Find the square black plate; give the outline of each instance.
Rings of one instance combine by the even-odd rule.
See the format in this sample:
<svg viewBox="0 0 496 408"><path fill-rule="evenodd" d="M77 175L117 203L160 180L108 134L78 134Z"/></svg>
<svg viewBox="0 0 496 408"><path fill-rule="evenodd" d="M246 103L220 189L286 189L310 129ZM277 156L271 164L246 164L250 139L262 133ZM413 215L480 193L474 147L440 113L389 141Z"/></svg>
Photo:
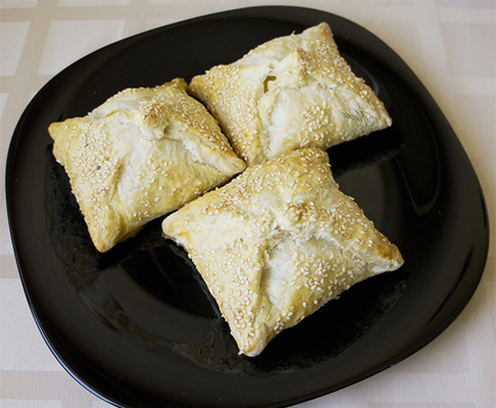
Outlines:
<svg viewBox="0 0 496 408"><path fill-rule="evenodd" d="M26 295L39 329L57 359L72 376L90 391L115 405L129 407L196 406L284 406L330 392L367 377L403 359L433 339L458 315L473 293L483 271L488 247L488 222L481 188L469 161L448 122L416 76L388 46L368 31L341 17L316 10L292 7L255 7L210 15L159 28L112 44L81 59L53 78L33 99L19 121L9 150L6 181L9 220L17 261ZM188 78L216 64L232 62L250 49L268 39L304 29L325 20L334 31L337 44L356 74L366 79L386 105L393 119L393 127L328 150L333 170L345 193L351 194L384 234L399 246L407 262L399 271L370 279L356 286L297 326L279 335L258 358L239 357L234 343L211 298L184 252L160 236L160 220L151 223L137 236L101 255L94 249L62 168L53 160L47 127L50 122L86 113L116 92L127 87L154 86L178 76Z"/></svg>

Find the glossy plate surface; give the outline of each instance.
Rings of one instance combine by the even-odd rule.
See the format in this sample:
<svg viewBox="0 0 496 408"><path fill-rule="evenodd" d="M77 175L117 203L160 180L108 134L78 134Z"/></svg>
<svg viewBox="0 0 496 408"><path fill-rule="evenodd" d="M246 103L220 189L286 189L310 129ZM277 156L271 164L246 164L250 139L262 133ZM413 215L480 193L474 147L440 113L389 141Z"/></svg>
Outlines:
<svg viewBox="0 0 496 408"><path fill-rule="evenodd" d="M7 165L7 200L10 225L19 269L29 304L41 332L59 361L73 377L97 395L117 405L127 407L202 406L284 406L330 392L372 375L404 358L435 338L459 313L473 294L484 268L488 243L488 226L481 188L469 161L445 117L415 75L396 54L374 35L346 19L321 11L289 7L257 7L210 15L167 26L120 41L79 60L50 81L34 98L19 121L10 148ZM281 333L258 358L238 357L236 346L214 303L184 251L160 237L160 220L151 223L136 237L101 255L94 250L63 170L53 159L47 127L50 122L83 115L118 91L128 87L154 86L178 76L188 78L216 64L232 62L254 46L274 37L300 30L323 21L331 24L338 46L356 74L366 79L386 105L394 121L391 128L329 150L333 170L343 190L353 196L380 230L400 247L406 262L399 271L372 278L354 287L294 328Z"/></svg>

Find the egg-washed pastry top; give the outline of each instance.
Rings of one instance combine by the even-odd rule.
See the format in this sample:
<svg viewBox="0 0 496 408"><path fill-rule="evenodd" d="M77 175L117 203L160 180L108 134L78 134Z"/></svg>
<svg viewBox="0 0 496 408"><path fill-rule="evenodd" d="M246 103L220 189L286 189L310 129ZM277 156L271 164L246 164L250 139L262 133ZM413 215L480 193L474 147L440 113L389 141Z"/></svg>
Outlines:
<svg viewBox="0 0 496 408"><path fill-rule="evenodd" d="M258 356L272 338L284 329L294 325L354 284L376 274L397 269L402 265L403 259L397 247L378 231L352 198L342 193L332 176L326 152L316 148L305 148L283 155L272 161L250 167L230 183L191 202L164 219L162 226L164 234L184 247L213 295L238 345L240 353L250 356Z"/></svg>
<svg viewBox="0 0 496 408"><path fill-rule="evenodd" d="M328 24L322 23L299 34L277 38L262 44L232 64L215 66L205 73L194 77L188 87L191 93L205 103L219 121L235 150L249 165L256 164L301 147L318 147L326 149L333 145L391 126L391 120L383 104L364 80L355 76L346 62L340 55Z"/></svg>
<svg viewBox="0 0 496 408"><path fill-rule="evenodd" d="M49 132L54 141L53 152L56 159L64 166L95 247L102 252L109 250L117 243L133 235L147 222L173 210L203 193L223 183L245 168L245 163L236 156L215 120L200 103L187 95L185 80L177 79L153 88L134 88L121 91L84 117L77 117L49 125Z"/></svg>

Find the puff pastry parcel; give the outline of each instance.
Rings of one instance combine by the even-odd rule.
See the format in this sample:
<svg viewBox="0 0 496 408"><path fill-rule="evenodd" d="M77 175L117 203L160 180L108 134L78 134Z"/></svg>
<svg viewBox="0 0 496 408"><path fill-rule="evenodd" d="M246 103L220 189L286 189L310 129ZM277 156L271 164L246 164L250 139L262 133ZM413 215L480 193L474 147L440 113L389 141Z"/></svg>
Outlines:
<svg viewBox="0 0 496 408"><path fill-rule="evenodd" d="M355 76L346 62L340 55L329 27L325 22L304 31L300 34L277 38L258 46L239 60L229 65L217 65L204 74L193 78L189 88L192 94L204 102L217 118L236 151L249 165L256 164L301 147L318 147L326 149L333 145L362 136L391 125L391 120L383 104L361 78Z"/></svg>
<svg viewBox="0 0 496 408"><path fill-rule="evenodd" d="M107 251L120 241L136 233L145 223L178 207L224 182L245 168L245 164L236 156L215 120L201 104L186 94L186 82L180 78L153 88L127 89L118 93L84 117L78 117L50 124L49 132L54 141L53 151L56 159L64 166L95 246L101 252Z"/></svg>
<svg viewBox="0 0 496 408"><path fill-rule="evenodd" d="M284 329L294 325L351 286L371 276L399 268L403 262L399 249L379 232L352 199L341 192L330 171L327 154L318 148L305 148L283 155L272 161L251 167L228 184L197 199L163 220L163 233L183 246L201 274L227 322L242 354L257 356L272 338Z"/></svg>

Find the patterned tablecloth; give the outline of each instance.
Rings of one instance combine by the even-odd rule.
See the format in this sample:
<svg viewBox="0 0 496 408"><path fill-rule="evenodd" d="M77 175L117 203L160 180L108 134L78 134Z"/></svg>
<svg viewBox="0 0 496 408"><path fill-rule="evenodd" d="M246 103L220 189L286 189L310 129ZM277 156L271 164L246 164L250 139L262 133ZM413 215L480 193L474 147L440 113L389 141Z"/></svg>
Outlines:
<svg viewBox="0 0 496 408"><path fill-rule="evenodd" d="M4 187L5 160L13 129L22 111L35 92L54 75L70 63L104 45L145 30L198 15L252 5L263 5L265 1L233 0L0 0L0 188L2 192L0 198L0 408L97 408L109 406L82 388L59 366L40 336L28 309L15 263L6 217ZM302 5L332 12L357 22L383 39L409 64L429 90L455 129L476 169L486 196L490 218L495 219L496 169L496 0L379 1L271 0L271 4ZM496 306L495 239L492 239L487 267L482 281L469 305L451 326L428 346L394 367L348 388L306 403L301 407L378 408L394 407L413 408L491 408L496 406Z"/></svg>

